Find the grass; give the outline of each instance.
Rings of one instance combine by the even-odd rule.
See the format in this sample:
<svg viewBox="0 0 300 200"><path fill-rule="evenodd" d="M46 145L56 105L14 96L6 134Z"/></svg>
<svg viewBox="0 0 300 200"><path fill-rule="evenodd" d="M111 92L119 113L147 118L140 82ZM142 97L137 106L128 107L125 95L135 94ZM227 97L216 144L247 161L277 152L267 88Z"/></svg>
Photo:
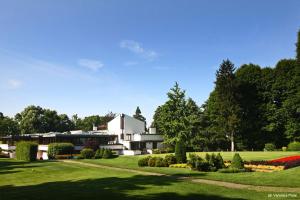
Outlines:
<svg viewBox="0 0 300 200"><path fill-rule="evenodd" d="M119 156L118 158L110 159L84 160L80 161L91 163L124 168L135 169L145 171L155 172L162 173L170 175L187 176L192 176L196 178L225 181L228 182L256 185L277 186L286 187L300 187L299 174L300 176L300 167L298 167L282 171L275 172L269 173L261 172L241 173L229 174L225 173L205 172L192 171L188 169L168 168L160 168L142 167L138 167L137 162L142 156ZM300 154L299 152L239 152L241 156L244 160L268 160L287 156ZM225 160L230 160L233 155L231 152L223 152L222 155ZM205 153L196 153L203 157L205 156ZM157 156L165 156L162 154L158 154Z"/></svg>
<svg viewBox="0 0 300 200"><path fill-rule="evenodd" d="M51 161L39 161L31 163L20 162L10 159L0 159L0 200L49 200L70 199L74 200L91 199L108 199L112 200L117 199L157 199L170 199L174 200L193 199L206 199L219 200L242 199L269 199L266 192L259 192L247 190L228 189L223 187L201 184L192 183L180 180L173 177L163 177L139 175L129 172L114 171L113 169L103 169L73 164L69 164Z"/></svg>

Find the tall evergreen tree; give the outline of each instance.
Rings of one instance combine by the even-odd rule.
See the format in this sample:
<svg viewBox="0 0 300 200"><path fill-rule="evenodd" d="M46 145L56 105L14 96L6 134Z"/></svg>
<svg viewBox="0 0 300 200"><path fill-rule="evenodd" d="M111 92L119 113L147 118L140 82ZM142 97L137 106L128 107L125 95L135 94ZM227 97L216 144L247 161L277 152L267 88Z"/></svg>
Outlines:
<svg viewBox="0 0 300 200"><path fill-rule="evenodd" d="M235 73L234 75L235 68L233 63L229 60L225 60L220 66L216 73L216 83L215 81L216 86L215 88L219 111L218 116L218 122L223 128L223 130L226 135L230 139L231 143L231 151L235 151L234 143L234 139L237 132L240 121L239 112L240 112L240 108L238 104L237 95L237 83L235 79Z"/></svg>

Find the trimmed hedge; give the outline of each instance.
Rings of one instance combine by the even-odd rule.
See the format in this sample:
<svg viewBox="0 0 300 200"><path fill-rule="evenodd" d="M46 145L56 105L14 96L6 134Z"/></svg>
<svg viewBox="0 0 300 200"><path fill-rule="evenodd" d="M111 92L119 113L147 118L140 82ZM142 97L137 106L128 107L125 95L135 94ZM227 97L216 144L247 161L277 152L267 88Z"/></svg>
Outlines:
<svg viewBox="0 0 300 200"><path fill-rule="evenodd" d="M288 144L288 149L287 147L288 151L300 151L300 142L295 142L297 141L293 142L292 142Z"/></svg>
<svg viewBox="0 0 300 200"><path fill-rule="evenodd" d="M16 158L17 160L28 161L35 161L37 156L38 146L38 145L39 144L32 142L20 141L22 142L18 142L16 146Z"/></svg>
<svg viewBox="0 0 300 200"><path fill-rule="evenodd" d="M151 157L152 156L149 156L142 158L138 160L138 166L140 167L144 167L148 166L148 162Z"/></svg>
<svg viewBox="0 0 300 200"><path fill-rule="evenodd" d="M47 150L48 156L51 160L52 159L56 158L56 156L61 155L72 154L74 150L74 145L70 143L50 143L48 146L48 152Z"/></svg>

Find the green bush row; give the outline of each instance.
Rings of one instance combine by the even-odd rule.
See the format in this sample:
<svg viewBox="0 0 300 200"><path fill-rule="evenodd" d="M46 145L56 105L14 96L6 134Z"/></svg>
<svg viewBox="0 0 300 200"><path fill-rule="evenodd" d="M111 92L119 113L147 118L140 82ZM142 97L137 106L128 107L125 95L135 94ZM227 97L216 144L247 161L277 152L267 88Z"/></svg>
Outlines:
<svg viewBox="0 0 300 200"><path fill-rule="evenodd" d="M204 159L199 156L195 154L189 154L189 157L188 164L190 164L194 170L203 171L216 171L225 167L224 162L222 157L219 152L216 156L213 152L211 155L207 153L205 156L205 159Z"/></svg>
<svg viewBox="0 0 300 200"><path fill-rule="evenodd" d="M78 158L85 159L91 159L93 158L98 159L102 158L107 159L112 158L114 156L112 150L110 149L97 149L95 153L94 150L90 148L85 148L83 149L82 149L80 153L80 157Z"/></svg>
<svg viewBox="0 0 300 200"><path fill-rule="evenodd" d="M16 146L16 158L17 160L28 161L32 161L36 160L38 148L38 144L33 142L21 141L22 142L18 142Z"/></svg>
<svg viewBox="0 0 300 200"><path fill-rule="evenodd" d="M171 155L166 155L165 158L159 157L152 157L150 156L144 157L138 160L138 166L143 167L147 166L152 167L167 167L172 164L176 164L176 157L174 155L170 154Z"/></svg>

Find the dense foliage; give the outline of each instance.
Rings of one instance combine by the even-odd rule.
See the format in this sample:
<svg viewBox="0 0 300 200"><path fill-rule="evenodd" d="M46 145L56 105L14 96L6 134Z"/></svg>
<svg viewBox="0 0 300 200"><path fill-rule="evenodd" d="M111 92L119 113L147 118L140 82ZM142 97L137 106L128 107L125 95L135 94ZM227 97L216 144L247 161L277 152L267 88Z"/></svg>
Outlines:
<svg viewBox="0 0 300 200"><path fill-rule="evenodd" d="M217 71L216 76L215 87L208 99L200 108L196 105L192 99L186 100L185 91L180 89L178 82L168 93L168 97L167 101L156 109L153 124L160 133L164 134L167 143L174 145L179 140L184 141L187 147L200 151L230 150L252 150L263 150L266 143L271 143L280 149L293 141L300 141L300 49L300 30L298 36L296 59L281 59L273 68L267 67L264 68L254 64L245 64L236 69L231 61L225 59ZM186 103L190 100L190 104Z"/></svg>
<svg viewBox="0 0 300 200"><path fill-rule="evenodd" d="M48 157L51 159L53 159L58 155L72 154L74 150L74 145L70 143L50 143L48 146Z"/></svg>
<svg viewBox="0 0 300 200"><path fill-rule="evenodd" d="M300 142L291 142L290 144L289 142L288 149L290 151L300 151Z"/></svg>
<svg viewBox="0 0 300 200"><path fill-rule="evenodd" d="M32 142L20 141L22 142L18 142L16 146L16 158L17 160L28 161L32 161L36 160L37 155L38 147L37 143Z"/></svg>
<svg viewBox="0 0 300 200"><path fill-rule="evenodd" d="M244 167L244 163L242 159L238 153L235 153L232 160L231 165L230 167L232 168L239 169L243 169Z"/></svg>
<svg viewBox="0 0 300 200"><path fill-rule="evenodd" d="M8 135L15 135L19 133L19 127L17 122L13 119L9 117L2 115L4 114L0 112L0 136L3 135L3 136Z"/></svg>

